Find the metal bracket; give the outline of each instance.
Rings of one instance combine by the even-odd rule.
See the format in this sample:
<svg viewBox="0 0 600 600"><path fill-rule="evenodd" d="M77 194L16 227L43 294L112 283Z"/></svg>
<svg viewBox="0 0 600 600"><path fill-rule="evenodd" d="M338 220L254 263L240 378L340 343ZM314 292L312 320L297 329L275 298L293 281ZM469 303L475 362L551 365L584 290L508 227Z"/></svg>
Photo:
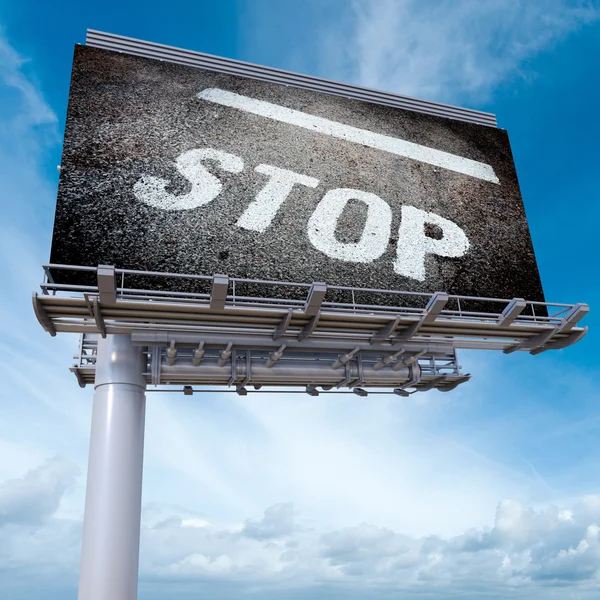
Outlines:
<svg viewBox="0 0 600 600"><path fill-rule="evenodd" d="M570 330L586 315L587 315L590 309L587 304L578 303L568 312L564 319L564 325L560 329L561 332Z"/></svg>
<svg viewBox="0 0 600 600"><path fill-rule="evenodd" d="M284 343L278 350L269 354L269 358L265 364L266 368L272 368L275 363L276 362L280 359L286 347L288 347Z"/></svg>
<svg viewBox="0 0 600 600"><path fill-rule="evenodd" d="M504 354L509 354L518 350L529 350L533 354L538 354L547 349L562 347L553 345L560 343L560 339L555 342L547 343L555 334L571 330L589 311L589 305L585 304L575 304L558 325L552 329L544 331L533 337L527 339L504 350ZM574 336L570 343L574 343L579 339L585 335L585 331L578 337Z"/></svg>
<svg viewBox="0 0 600 600"><path fill-rule="evenodd" d="M56 330L52 322L49 317L48 317L44 308L38 297L37 293L33 292L32 296L32 300L34 312L38 321L45 331L46 330L52 337L56 336Z"/></svg>
<svg viewBox="0 0 600 600"><path fill-rule="evenodd" d="M361 349L358 345L351 351L344 355L339 355L337 360L331 364L331 369L337 369L344 364L351 360L354 355Z"/></svg>
<svg viewBox="0 0 600 600"><path fill-rule="evenodd" d="M204 341L200 341L196 350L194 350L192 361L192 365L195 366L199 366L201 362L205 352L204 349Z"/></svg>
<svg viewBox="0 0 600 600"><path fill-rule="evenodd" d="M166 364L169 366L173 366L177 355L177 352L175 340L172 339L169 346L166 351Z"/></svg>
<svg viewBox="0 0 600 600"><path fill-rule="evenodd" d="M436 292L431 297L420 320L411 324L407 328L394 338L395 341L408 341L416 334L423 324L433 323L437 318L446 305L449 299L448 293Z"/></svg>
<svg viewBox="0 0 600 600"><path fill-rule="evenodd" d="M389 322L388 324L383 327L370 338L369 343L372 344L382 341L386 339L394 333L400 322L403 316L397 316L394 320Z"/></svg>
<svg viewBox="0 0 600 600"><path fill-rule="evenodd" d="M248 384L251 380L252 375L251 370L251 354L249 350L246 350L246 374L241 384L241 388Z"/></svg>
<svg viewBox="0 0 600 600"><path fill-rule="evenodd" d="M354 387L353 388L364 384L364 370L362 357L359 353L356 358L357 362L358 372L358 379L354 381L350 387Z"/></svg>
<svg viewBox="0 0 600 600"><path fill-rule="evenodd" d="M308 316L316 315L319 311L327 291L327 284L320 282L314 282L311 286L304 307L304 314Z"/></svg>
<svg viewBox="0 0 600 600"><path fill-rule="evenodd" d="M524 299L520 298L515 298L511 300L497 320L498 326L503 327L507 327L514 322L517 317L521 314L526 307L527 303Z"/></svg>
<svg viewBox="0 0 600 600"><path fill-rule="evenodd" d="M155 345L149 347L151 354L151 381L152 385L159 385L161 377L161 347Z"/></svg>
<svg viewBox="0 0 600 600"><path fill-rule="evenodd" d="M454 390L457 386L471 379L471 374L467 374L459 377L454 377L450 378L441 385L435 388L442 392L446 392Z"/></svg>
<svg viewBox="0 0 600 600"><path fill-rule="evenodd" d="M233 342L228 342L226 348L222 351L220 352L219 357L217 363L220 367L224 366L227 361L230 357L232 352L231 351L232 345L233 347Z"/></svg>
<svg viewBox="0 0 600 600"><path fill-rule="evenodd" d="M404 389L418 385L421 379L421 369L419 363L414 363L409 366L409 374L410 378L409 381L400 386L396 389Z"/></svg>
<svg viewBox="0 0 600 600"><path fill-rule="evenodd" d="M219 274L214 274L213 278L210 299L210 310L224 310L226 301L227 293L229 285L229 279L227 275Z"/></svg>
<svg viewBox="0 0 600 600"><path fill-rule="evenodd" d="M421 350L398 362L391 367L393 371L397 371L401 369L401 368L405 366L409 366L417 362L417 360L427 352L426 350Z"/></svg>
<svg viewBox="0 0 600 600"><path fill-rule="evenodd" d="M292 318L293 313L293 309L290 308L287 313L280 322L276 328L271 339L276 340L282 337L285 333L287 329Z"/></svg>
<svg viewBox="0 0 600 600"><path fill-rule="evenodd" d="M584 337L588 330L588 326L586 326L580 331L572 332L564 338L548 343L543 346L535 348L529 354L536 355L545 351L555 349L562 349L574 344Z"/></svg>
<svg viewBox="0 0 600 600"><path fill-rule="evenodd" d="M430 323L434 322L446 305L448 303L449 297L447 293L437 292L436 291L430 299L425 309L425 314L422 320L424 324L425 323Z"/></svg>
<svg viewBox="0 0 600 600"><path fill-rule="evenodd" d="M307 338L313 333L316 328L321 315L320 311L313 316L309 322L301 331L298 336L298 340L301 341Z"/></svg>
<svg viewBox="0 0 600 600"><path fill-rule="evenodd" d="M385 366L395 361L400 356L405 352L405 348L401 348L401 349L397 351L393 354L387 356L383 358L371 368L376 371L381 369Z"/></svg>
<svg viewBox="0 0 600 600"><path fill-rule="evenodd" d="M102 338L106 338L107 333L105 324L101 309L97 296L92 299L91 309L92 315L99 330Z"/></svg>
<svg viewBox="0 0 600 600"><path fill-rule="evenodd" d="M338 389L345 385L348 386L351 380L351 377L350 364L346 363L344 366L345 370L345 377L341 381L336 384L336 389Z"/></svg>
<svg viewBox="0 0 600 600"><path fill-rule="evenodd" d="M236 381L237 377L237 351L234 350L232 354L233 354L231 358L231 375L228 383L228 387L230 387ZM238 387L243 387L241 386L235 386Z"/></svg>
<svg viewBox="0 0 600 600"><path fill-rule="evenodd" d="M82 379L79 367L75 366L74 366L69 369L76 377L78 384L80 388L85 388L86 386L86 382Z"/></svg>
<svg viewBox="0 0 600 600"><path fill-rule="evenodd" d="M100 301L103 304L115 304L117 299L116 296L116 284L115 267L111 265L98 265L97 270L97 282Z"/></svg>

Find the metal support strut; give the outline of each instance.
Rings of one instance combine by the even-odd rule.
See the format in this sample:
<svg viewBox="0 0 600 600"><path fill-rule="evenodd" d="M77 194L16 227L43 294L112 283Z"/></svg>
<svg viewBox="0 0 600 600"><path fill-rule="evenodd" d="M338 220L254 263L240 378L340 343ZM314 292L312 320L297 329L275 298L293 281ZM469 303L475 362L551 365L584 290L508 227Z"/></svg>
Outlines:
<svg viewBox="0 0 600 600"><path fill-rule="evenodd" d="M129 335L107 335L106 339L99 338L97 356L83 534L78 600L133 600L137 599L145 409L145 360L140 347L133 346Z"/></svg>

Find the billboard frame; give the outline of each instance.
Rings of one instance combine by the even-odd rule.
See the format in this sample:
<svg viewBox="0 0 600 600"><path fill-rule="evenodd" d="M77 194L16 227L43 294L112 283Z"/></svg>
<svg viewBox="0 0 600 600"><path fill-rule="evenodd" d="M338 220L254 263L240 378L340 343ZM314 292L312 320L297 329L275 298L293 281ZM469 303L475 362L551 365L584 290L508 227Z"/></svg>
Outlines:
<svg viewBox="0 0 600 600"><path fill-rule="evenodd" d="M492 113L436 102L418 99L412 97L325 79L213 55L91 29L86 32L86 45L93 47L189 66L305 89L403 109L497 128L496 116Z"/></svg>

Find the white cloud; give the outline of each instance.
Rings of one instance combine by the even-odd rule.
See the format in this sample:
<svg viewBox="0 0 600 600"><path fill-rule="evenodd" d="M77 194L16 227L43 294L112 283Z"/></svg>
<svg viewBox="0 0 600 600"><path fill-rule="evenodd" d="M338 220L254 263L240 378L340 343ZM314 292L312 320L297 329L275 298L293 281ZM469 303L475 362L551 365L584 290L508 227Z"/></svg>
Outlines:
<svg viewBox="0 0 600 600"><path fill-rule="evenodd" d="M290 503L280 503L267 509L262 519L258 521L249 519L245 521L242 533L248 537L260 540L264 540L281 537L292 533L294 529L294 516L293 505Z"/></svg>
<svg viewBox="0 0 600 600"><path fill-rule="evenodd" d="M322 70L329 77L366 86L437 101L457 103L480 103L488 99L495 86L507 79L526 76L522 66L524 62L586 23L598 18L600 14L589 2L567 2L563 0L542 3L523 0L496 0L489 2L474 0L437 0L426 2L415 0L356 0L352 3L353 11L323 35Z"/></svg>
<svg viewBox="0 0 600 600"><path fill-rule="evenodd" d="M142 517L141 582L186 581L193 587L206 582L257 586L270 593L321 588L331 585L368 598L402 591L409 596L423 592L439 590L464 597L475 597L484 586L489 595L519 597L589 598L600 579L600 495L583 497L565 510L550 505L538 510L511 499L499 502L492 527L469 529L455 536L413 536L374 524L364 523L333 530L303 527L291 504L277 505L266 509L262 521L247 519L234 528L221 526L209 515L193 525L188 522L194 512L178 507L146 506ZM3 541L0 553L0 571L16 563L22 572L41 572L46 576L75 578L78 560L80 520L59 518L56 507L73 486L76 468L64 460L55 460L0 486L0 510L13 516L0 522L0 535ZM249 525L260 528L260 535L249 536Z"/></svg>
<svg viewBox="0 0 600 600"><path fill-rule="evenodd" d="M55 513L64 494L73 488L79 470L72 464L60 458L54 458L36 469L28 471L22 479L12 479L0 484L0 525L11 524L36 524Z"/></svg>

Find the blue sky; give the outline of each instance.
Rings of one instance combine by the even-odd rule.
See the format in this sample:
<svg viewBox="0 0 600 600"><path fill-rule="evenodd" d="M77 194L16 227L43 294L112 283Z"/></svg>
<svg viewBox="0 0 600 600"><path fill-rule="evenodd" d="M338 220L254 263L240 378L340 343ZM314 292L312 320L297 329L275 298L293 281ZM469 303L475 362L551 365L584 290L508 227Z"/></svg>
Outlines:
<svg viewBox="0 0 600 600"><path fill-rule="evenodd" d="M200 400L172 394L149 394L148 404L139 599L178 598L476 598L596 598L600 575L600 478L598 330L598 174L600 126L595 116L600 100L600 6L595 2L343 0L293 2L221 1L155 3L1 2L0 7L0 251L2 266L0 362L4 384L0 397L0 597L14 599L75 599L76 593L92 390L80 390L68 369L77 341L75 336L48 337L34 319L29 299L41 276L40 264L48 259L73 44L84 42L87 27L489 111L509 132L546 296L553 301L590 303L589 335L573 348L537 356L461 353L462 364L474 379L451 394L425 393L406 399L336 397L325 402L320 398L218 395Z"/></svg>

